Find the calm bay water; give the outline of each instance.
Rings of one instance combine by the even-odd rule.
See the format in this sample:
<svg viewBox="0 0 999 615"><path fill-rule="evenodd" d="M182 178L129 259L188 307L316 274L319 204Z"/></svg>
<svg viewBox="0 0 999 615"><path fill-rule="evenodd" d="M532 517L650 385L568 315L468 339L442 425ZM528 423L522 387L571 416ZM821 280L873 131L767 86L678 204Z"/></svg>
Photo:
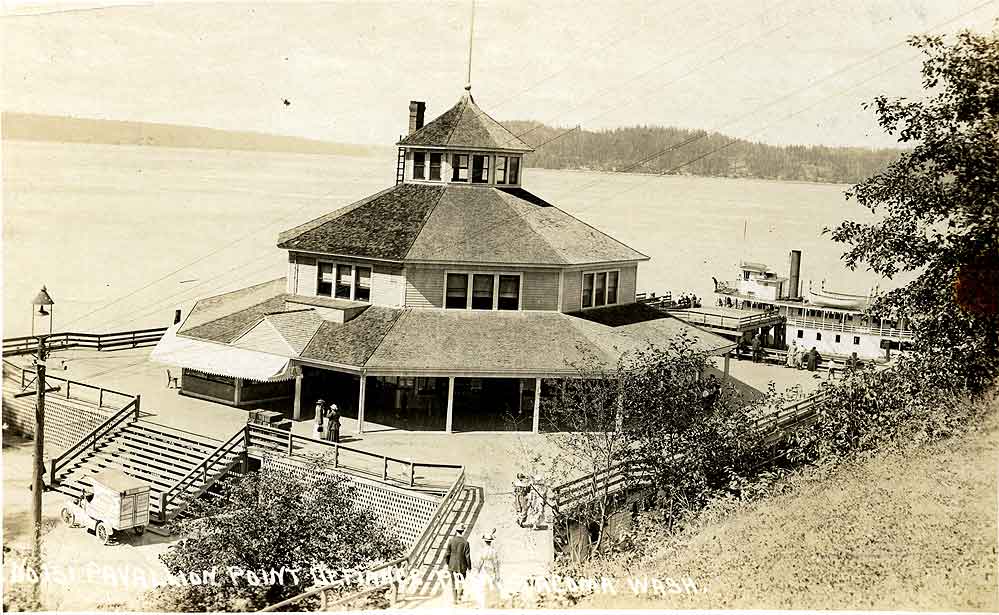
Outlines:
<svg viewBox="0 0 999 615"><path fill-rule="evenodd" d="M394 152L387 150L384 157L351 157L121 146L4 141L3 146L3 213L4 337L29 334L31 300L41 285L46 284L56 302L54 320L56 330L111 330L168 324L176 307L187 309L194 300L282 276L287 268L283 251L275 248L277 233L392 185L394 181ZM860 207L843 199L844 186L835 185L687 177L658 177L526 169L524 187L652 258L639 268L639 291L692 291L709 298L712 278L733 279L740 259L762 261L786 273L789 249L803 249L802 280L826 280L828 288L865 293L877 281L870 273L845 271L838 258L843 249L820 233L844 218L867 219Z"/></svg>

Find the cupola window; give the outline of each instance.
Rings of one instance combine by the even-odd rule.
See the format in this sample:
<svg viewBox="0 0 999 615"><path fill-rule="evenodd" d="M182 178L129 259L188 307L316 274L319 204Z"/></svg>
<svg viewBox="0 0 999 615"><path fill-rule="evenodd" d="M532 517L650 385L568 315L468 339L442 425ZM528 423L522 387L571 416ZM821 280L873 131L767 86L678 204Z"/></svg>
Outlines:
<svg viewBox="0 0 999 615"><path fill-rule="evenodd" d="M508 182L510 184L517 184L519 180L519 167L520 157L511 157L509 161Z"/></svg>
<svg viewBox="0 0 999 615"><path fill-rule="evenodd" d="M441 181L442 154L438 153L431 153L429 156L429 179L433 181Z"/></svg>
<svg viewBox="0 0 999 615"><path fill-rule="evenodd" d="M489 156L485 155L473 155L472 174L472 183L489 183Z"/></svg>
<svg viewBox="0 0 999 615"><path fill-rule="evenodd" d="M426 175L425 171L426 155L424 152L414 152L413 159L413 179L425 179Z"/></svg>
<svg viewBox="0 0 999 615"><path fill-rule="evenodd" d="M465 154L455 154L453 157L453 168L452 181L458 181L467 182L469 178L469 156Z"/></svg>
<svg viewBox="0 0 999 615"><path fill-rule="evenodd" d="M495 181L498 184L506 184L506 179L507 157L503 156L496 156Z"/></svg>

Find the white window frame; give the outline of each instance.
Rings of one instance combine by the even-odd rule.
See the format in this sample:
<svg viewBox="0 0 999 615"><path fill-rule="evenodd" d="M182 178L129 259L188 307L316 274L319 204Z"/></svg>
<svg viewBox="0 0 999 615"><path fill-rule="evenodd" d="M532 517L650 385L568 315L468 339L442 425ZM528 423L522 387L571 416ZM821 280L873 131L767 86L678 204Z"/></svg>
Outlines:
<svg viewBox="0 0 999 615"><path fill-rule="evenodd" d="M461 308L447 308L447 280L449 274L467 275L466 298L466 311L486 312L491 311L523 311L523 273L508 271L483 271L448 269L444 270L444 284L441 309L457 311ZM493 275L493 306L488 309L475 309L471 307L472 302L473 282L475 275ZM516 310L499 310L498 306L499 296L499 276L516 276L518 280L518 304Z"/></svg>
<svg viewBox="0 0 999 615"><path fill-rule="evenodd" d="M412 166L411 179L415 181L429 181L429 153L425 150L413 150L412 155ZM424 159L421 166L423 173L423 177L420 178L416 177L416 154L422 154Z"/></svg>
<svg viewBox="0 0 999 615"><path fill-rule="evenodd" d="M331 294L327 297L331 299L357 301L364 303L371 303L370 297L368 301L356 299L357 281L357 270L359 267L368 269L372 272L369 278L369 293L373 293L374 269L372 265L350 263L342 261L337 261L325 259L317 259L316 297L326 297L328 296L319 294L319 284L321 280L322 270L322 264L332 265L333 269L333 278ZM350 293L349 298L336 297L336 279L337 271L340 266L350 267L351 272L350 283Z"/></svg>
<svg viewBox="0 0 999 615"><path fill-rule="evenodd" d="M621 305L621 284L622 278L621 273L621 269L602 269L600 270L584 270L580 272L580 298L579 302L580 310L587 310L616 305ZM590 306L583 307L583 280L586 275L594 275L594 284L591 290L591 299ZM608 288L607 275L611 273L617 273L617 300L613 303L607 302ZM601 305L595 305L596 291L596 274L605 274L604 293L604 303Z"/></svg>

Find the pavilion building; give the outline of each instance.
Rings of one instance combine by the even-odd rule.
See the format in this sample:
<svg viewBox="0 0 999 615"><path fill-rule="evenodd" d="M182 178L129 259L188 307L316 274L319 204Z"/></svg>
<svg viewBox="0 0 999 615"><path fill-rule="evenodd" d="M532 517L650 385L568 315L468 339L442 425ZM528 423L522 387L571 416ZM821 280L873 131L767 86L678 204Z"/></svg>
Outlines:
<svg viewBox="0 0 999 615"><path fill-rule="evenodd" d="M172 329L154 351L153 359L182 368L181 394L241 407L277 406L296 419L310 418L317 398L336 403L344 415L356 418L359 431L376 424L411 430L539 430L541 401L552 379L579 376L575 364L590 358L612 365L624 354L686 332L706 354L727 355L735 344L635 301L638 266L649 258L523 189L523 156L533 149L480 109L467 91L452 108L424 126L424 102L410 102L409 133L400 140L396 185L279 234L277 247L287 252L287 277L198 301L182 323Z"/></svg>

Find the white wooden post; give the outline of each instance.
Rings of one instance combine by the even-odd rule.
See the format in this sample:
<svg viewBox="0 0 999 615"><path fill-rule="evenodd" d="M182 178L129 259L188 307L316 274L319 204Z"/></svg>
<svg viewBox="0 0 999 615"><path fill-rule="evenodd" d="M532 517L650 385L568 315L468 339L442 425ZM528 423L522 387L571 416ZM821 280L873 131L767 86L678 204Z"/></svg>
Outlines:
<svg viewBox="0 0 999 615"><path fill-rule="evenodd" d="M445 433L452 433L453 419L453 411L454 391L455 379L453 376L448 378L448 394L447 405L446 426Z"/></svg>
<svg viewBox="0 0 999 615"><path fill-rule="evenodd" d="M358 410L357 431L358 435L364 433L364 417L366 398L366 375L362 374L359 380L359 393Z"/></svg>
<svg viewBox="0 0 999 615"><path fill-rule="evenodd" d="M533 414L533 424L532 431L539 434L540 416L541 388L542 378L535 378L535 390Z"/></svg>
<svg viewBox="0 0 999 615"><path fill-rule="evenodd" d="M293 420L297 421L301 419L302 386L304 376L300 368L298 368L295 378L295 386L293 410Z"/></svg>
<svg viewBox="0 0 999 615"><path fill-rule="evenodd" d="M239 407L241 401L243 378L234 378L234 404Z"/></svg>

